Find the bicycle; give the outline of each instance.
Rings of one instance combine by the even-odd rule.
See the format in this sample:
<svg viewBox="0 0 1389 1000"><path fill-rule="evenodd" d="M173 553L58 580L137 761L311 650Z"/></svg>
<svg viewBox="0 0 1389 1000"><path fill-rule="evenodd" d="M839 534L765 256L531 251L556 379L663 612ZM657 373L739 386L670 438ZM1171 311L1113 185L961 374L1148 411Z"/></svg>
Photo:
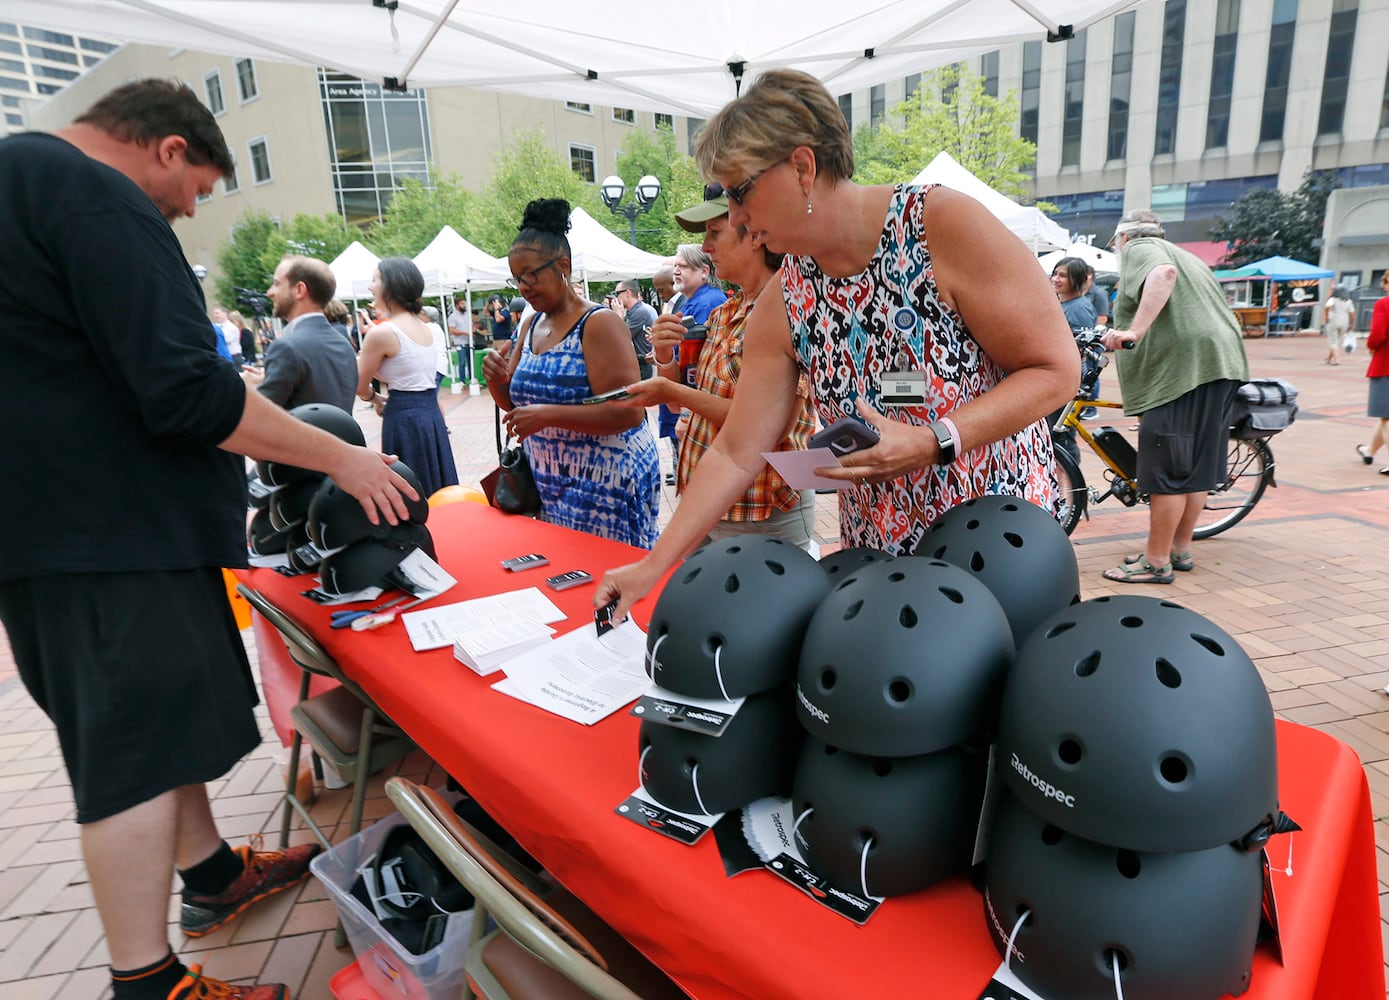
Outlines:
<svg viewBox="0 0 1389 1000"><path fill-rule="evenodd" d="M1129 508L1148 501L1148 496L1139 492L1136 477L1137 454L1132 444L1115 427L1103 426L1094 434L1079 417L1086 407L1121 410L1122 403L1095 398L1099 375L1108 362L1107 352L1100 340L1103 330L1077 332L1076 339L1082 358L1081 389L1073 401L1064 408L1053 426L1057 478L1060 484L1062 499L1059 520L1069 536L1092 505L1114 497ZM1192 536L1197 539L1210 538L1238 524L1250 513L1270 486L1276 486L1274 456L1265 439L1237 437L1232 426L1226 479L1208 494L1205 509ZM1088 486L1077 462L1056 441L1055 435L1070 429L1104 462L1103 476L1108 487L1102 492Z"/></svg>

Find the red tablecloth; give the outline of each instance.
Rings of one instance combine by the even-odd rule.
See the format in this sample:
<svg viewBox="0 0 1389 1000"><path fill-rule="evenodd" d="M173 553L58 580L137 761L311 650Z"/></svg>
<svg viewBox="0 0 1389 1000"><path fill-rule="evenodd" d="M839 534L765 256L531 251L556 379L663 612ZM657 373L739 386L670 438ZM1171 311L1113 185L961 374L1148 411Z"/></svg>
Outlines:
<svg viewBox="0 0 1389 1000"><path fill-rule="evenodd" d="M828 912L767 872L725 877L712 836L689 848L643 830L612 811L638 784L637 720L623 711L592 727L580 726L488 689L490 683L455 661L449 649L416 654L398 623L375 632L331 631L328 611L299 596L311 581L255 569L244 575L251 585L308 627L381 706L558 878L697 998L832 998L929 996L938 1000L975 1000L1000 960L986 932L980 896L962 879L886 903L862 928ZM1352 749L1320 732L1281 722L1278 727L1281 805L1307 832L1276 839L1271 852L1274 867L1285 868L1291 843L1293 875L1274 874L1285 948L1284 965L1260 949L1248 998L1381 998L1384 990L1373 832L1368 785ZM544 575L583 568L595 576L640 554L627 546L497 512L476 503L462 503L432 510L429 522L442 564L460 583L436 602L442 604L525 586L543 586ZM556 627L562 632L591 621L592 585L549 596L571 617ZM500 570L499 560L529 552L547 554L551 567L513 575ZM634 616L644 625L655 598L639 603Z"/></svg>

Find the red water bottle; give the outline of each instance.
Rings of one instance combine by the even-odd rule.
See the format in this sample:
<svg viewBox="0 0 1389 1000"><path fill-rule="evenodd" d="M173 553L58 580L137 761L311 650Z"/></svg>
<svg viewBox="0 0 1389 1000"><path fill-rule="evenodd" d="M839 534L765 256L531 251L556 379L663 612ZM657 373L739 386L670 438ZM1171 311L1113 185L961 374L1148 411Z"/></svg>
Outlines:
<svg viewBox="0 0 1389 1000"><path fill-rule="evenodd" d="M696 322L692 316L683 316L682 321L685 327L685 333L678 354L684 384L694 387L696 379L696 367L707 336L707 326Z"/></svg>

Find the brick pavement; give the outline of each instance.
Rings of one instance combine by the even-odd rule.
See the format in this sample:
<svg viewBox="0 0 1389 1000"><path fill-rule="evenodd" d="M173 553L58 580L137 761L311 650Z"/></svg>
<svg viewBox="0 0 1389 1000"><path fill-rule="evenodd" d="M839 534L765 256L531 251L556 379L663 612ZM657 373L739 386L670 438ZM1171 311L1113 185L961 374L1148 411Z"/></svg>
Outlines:
<svg viewBox="0 0 1389 1000"><path fill-rule="evenodd" d="M1352 446L1368 439L1362 353L1336 368L1323 367L1319 336L1247 341L1254 375L1284 375L1300 387L1302 410L1295 428L1274 440L1278 484L1245 523L1196 547L1197 569L1169 587L1144 590L1188 605L1230 632L1256 660L1279 716L1329 732L1356 748L1365 766L1373 797L1379 858L1381 911L1389 920L1389 699L1381 691L1389 682L1389 577L1382 568L1389 548L1389 480L1358 460ZM15 679L8 649L0 641L0 998L11 1000L93 1000L108 995L103 942L80 857L68 789L51 728ZM328 1000L328 980L352 958L332 945L333 912L323 890L311 882L272 901L214 935L179 945L184 954L206 963L209 973L233 979L265 978L286 981L303 1000ZM263 714L262 727L271 739L212 786L214 809L228 836L277 831L279 777L273 735ZM1085 598L1116 591L1098 575L1142 543L1146 513L1110 504L1101 507L1075 534ZM473 484L495 464L490 399L465 392L441 396L462 481ZM317 820L337 831L347 811L348 791L325 791L314 808ZM820 541L827 552L838 544L835 498L820 496L816 521ZM423 780L442 780L418 754L393 768ZM368 791L367 817L389 813L379 774ZM379 440L379 422L366 408L357 414L372 442ZM662 519L669 517L674 490L664 490ZM1088 476L1097 474L1093 455L1083 463ZM177 911L171 896L171 941Z"/></svg>

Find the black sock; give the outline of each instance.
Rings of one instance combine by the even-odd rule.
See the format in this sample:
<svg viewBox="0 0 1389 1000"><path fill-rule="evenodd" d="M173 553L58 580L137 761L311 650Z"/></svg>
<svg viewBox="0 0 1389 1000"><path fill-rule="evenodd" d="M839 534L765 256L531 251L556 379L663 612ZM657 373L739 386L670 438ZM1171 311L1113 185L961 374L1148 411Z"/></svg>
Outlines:
<svg viewBox="0 0 1389 1000"><path fill-rule="evenodd" d="M128 971L111 968L114 1000L165 1000L183 977L186 970L184 965L171 951L166 957L143 968Z"/></svg>
<svg viewBox="0 0 1389 1000"><path fill-rule="evenodd" d="M186 890L201 895L215 895L226 889L245 869L244 859L223 840L220 846L211 856L186 870L178 870Z"/></svg>

